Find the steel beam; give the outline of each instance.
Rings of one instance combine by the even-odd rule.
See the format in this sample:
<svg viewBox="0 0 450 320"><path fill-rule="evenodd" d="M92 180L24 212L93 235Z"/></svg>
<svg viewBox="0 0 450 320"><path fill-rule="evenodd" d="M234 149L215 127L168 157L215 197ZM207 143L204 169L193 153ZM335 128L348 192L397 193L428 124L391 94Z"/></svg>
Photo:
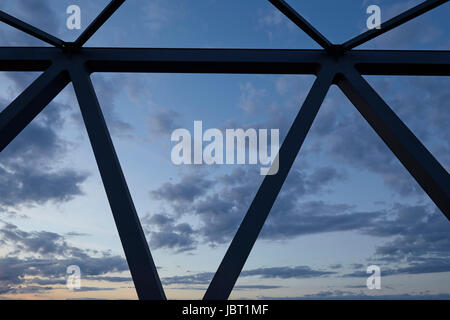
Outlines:
<svg viewBox="0 0 450 320"><path fill-rule="evenodd" d="M135 208L117 156L93 86L87 70L83 64L76 63L70 66L70 75L93 150L117 228L139 299L144 300L165 300L165 295L160 280Z"/></svg>
<svg viewBox="0 0 450 320"><path fill-rule="evenodd" d="M71 46L75 48L79 48L83 46L94 34L98 30L114 13L126 0L112 0L104 9L94 20L84 31Z"/></svg>
<svg viewBox="0 0 450 320"><path fill-rule="evenodd" d="M315 74L321 64L334 60L322 50L250 49L180 49L134 48L82 48L78 54L85 59L93 72L154 72L191 73L230 73ZM337 60L343 60L355 66L360 73L371 75L450 75L450 51L379 50L351 50ZM64 59L73 55L54 48L46 48L0 47L0 71L42 71L47 69L52 61Z"/></svg>
<svg viewBox="0 0 450 320"><path fill-rule="evenodd" d="M448 173L390 108L376 92L354 68L348 68L337 83L340 88L372 127L411 174L450 221L450 177Z"/></svg>
<svg viewBox="0 0 450 320"><path fill-rule="evenodd" d="M30 85L8 106L0 113L0 152L37 116L70 81L67 73L58 65L54 65L41 75Z"/></svg>
<svg viewBox="0 0 450 320"><path fill-rule="evenodd" d="M125 48L121 49L105 48L89 48L80 50L93 72L162 72L185 73L248 73L271 74L316 74L319 66L325 63L333 63L338 59L352 63L365 74L402 75L450 75L450 51L415 51L393 50L353 50L338 58L331 57L323 50L282 50L260 49L143 49Z"/></svg>
<svg viewBox="0 0 450 320"><path fill-rule="evenodd" d="M164 72L187 73L256 73L260 74L285 73L315 74L321 61L328 59L323 51L315 50L304 50L300 51L292 50L263 50L233 49L116 49L88 49L82 49L80 53L84 56L90 68L95 72Z"/></svg>
<svg viewBox="0 0 450 320"><path fill-rule="evenodd" d="M428 51L406 50L351 50L344 55L341 59L346 61L354 66L361 74L368 75L399 75L422 76L450 76L450 51Z"/></svg>
<svg viewBox="0 0 450 320"><path fill-rule="evenodd" d="M268 0L279 10L295 24L300 28L314 40L324 49L328 49L332 47L332 43L327 39L316 29L304 18L289 5L286 1L282 0Z"/></svg>
<svg viewBox="0 0 450 320"><path fill-rule="evenodd" d="M1 21L9 25L30 35L43 41L56 47L63 48L64 46L64 42L58 38L51 35L33 26L14 17L0 10L0 21Z"/></svg>
<svg viewBox="0 0 450 320"><path fill-rule="evenodd" d="M203 299L227 299L236 282L322 103L330 85L335 81L364 117L442 211L449 220L449 207L450 179L448 173L360 75L450 75L450 51L350 50L355 47L412 19L448 1L444 0L429 0L383 23L380 29L370 30L340 45L334 45L283 0L268 0L326 50L208 49L120 48L83 48L83 46L126 0L113 0L74 42L67 43L1 11L0 20L58 48L34 48L0 47L0 71L46 71L34 82L0 114L0 151L4 149L68 83L72 80L86 127L139 299L165 299L165 295L152 257L91 81L89 76L90 72L140 72L268 74L314 74L318 76L285 139L277 156L280 162L278 174L266 176L227 251Z"/></svg>
<svg viewBox="0 0 450 320"><path fill-rule="evenodd" d="M281 189L288 174L325 97L327 92L335 77L335 69L324 68L319 74L304 102L287 135L281 147L277 156L279 160L279 169L277 174L273 175L266 175L252 203L227 251L204 296L204 300L222 300L228 298L238 278L274 203Z"/></svg>

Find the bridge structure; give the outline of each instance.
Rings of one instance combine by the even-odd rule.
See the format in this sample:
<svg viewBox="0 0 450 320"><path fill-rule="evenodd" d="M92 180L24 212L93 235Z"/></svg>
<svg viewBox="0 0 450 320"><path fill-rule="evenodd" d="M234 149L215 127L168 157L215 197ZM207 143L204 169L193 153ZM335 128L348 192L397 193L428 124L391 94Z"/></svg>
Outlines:
<svg viewBox="0 0 450 320"><path fill-rule="evenodd" d="M376 50L354 50L360 45L448 2L448 0L428 0L381 24L379 28L369 30L341 44L333 44L284 0L268 0L281 12L320 45L321 50L285 49L230 49L136 48L84 47L85 44L126 0L112 0L74 42L66 42L0 10L0 20L51 45L46 47L0 47L0 71L39 71L44 72L0 113L0 153L71 81L74 89L128 264L139 300L165 300L166 296L128 188L90 77L93 72L160 73L281 74L307 74L317 76L279 150L279 172L265 177L204 296L204 300L220 300L228 298L239 276L325 97L330 86L337 85L447 218L450 219L450 175L361 75L450 76L450 51Z"/></svg>

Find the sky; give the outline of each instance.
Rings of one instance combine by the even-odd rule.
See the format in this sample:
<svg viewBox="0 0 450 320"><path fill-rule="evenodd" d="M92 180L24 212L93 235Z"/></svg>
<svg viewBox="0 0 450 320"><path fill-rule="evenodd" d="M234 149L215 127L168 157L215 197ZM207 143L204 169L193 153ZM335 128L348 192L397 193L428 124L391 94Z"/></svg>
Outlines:
<svg viewBox="0 0 450 320"><path fill-rule="evenodd" d="M231 295L232 299L331 299L410 298L450 299L450 223L336 86L332 85ZM185 128L192 132L194 120L202 120L204 128L277 128L283 139L316 77L307 75L139 74L94 73L91 77L168 299L197 299L202 297L227 248L262 181L258 165L174 165L171 160L171 133L178 128ZM45 109L0 155L0 299L138 299L72 87L70 83ZM128 0L85 45L93 47L291 48L318 49L318 45L266 1L180 0ZM448 171L450 166L450 82L450 77L363 76ZM289 0L289 4L306 18L333 43L341 43L366 30L366 8L372 4L380 5L383 22L422 1L331 0L311 1ZM108 0L1 0L0 9L67 41L73 41L107 4ZM449 3L363 45L357 49L419 49L450 50ZM0 112L38 77L40 73L0 72ZM48 46L44 43L4 24L0 24L0 46ZM81 271L81 289L72 291L66 287L66 267L77 264ZM74 3L81 7L81 30L68 30L66 8ZM381 290L368 290L366 268L377 264L381 270Z"/></svg>

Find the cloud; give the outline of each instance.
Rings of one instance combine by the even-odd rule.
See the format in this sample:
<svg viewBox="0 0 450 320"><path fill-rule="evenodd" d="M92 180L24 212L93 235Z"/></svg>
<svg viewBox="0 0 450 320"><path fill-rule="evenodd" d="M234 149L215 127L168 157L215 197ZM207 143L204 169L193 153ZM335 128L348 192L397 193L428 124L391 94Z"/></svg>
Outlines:
<svg viewBox="0 0 450 320"><path fill-rule="evenodd" d="M286 19L283 14L279 10L274 8L270 8L269 12L259 18L259 23L264 26L270 26L268 27L277 26L284 22L282 21L286 22Z"/></svg>
<svg viewBox="0 0 450 320"><path fill-rule="evenodd" d="M31 252L45 256L50 254L65 255L70 248L65 241L64 237L56 233L44 231L36 232L28 232L21 230L13 224L7 223L4 227L0 229L0 237L2 245L7 245L12 244L16 251L12 253L18 253L22 251Z"/></svg>
<svg viewBox="0 0 450 320"><path fill-rule="evenodd" d="M345 177L338 171L324 166L304 171L293 168L280 194L260 235L260 239L272 240L291 239L300 236L320 233L350 231L380 239L375 248L374 256L368 260L382 266L383 275L402 274L414 274L450 271L450 246L448 234L448 225L445 218L437 208L429 204L397 204L376 210L358 210L353 206L345 204L335 204L314 200L304 200L304 196L310 194L314 195L326 192L327 188ZM167 196L158 198L172 209L176 217L194 217L199 223L198 227L186 229L185 239L179 242L180 238L164 239L159 245L165 244L169 248L173 240L175 249L183 244L191 248L197 243L208 243L212 245L226 243L234 234L251 202L253 194L257 187L254 183L258 174L249 169L236 168L229 174L212 177L198 171L198 177L192 175L187 179L181 179L179 183L171 183L159 188L157 194ZM198 188L187 197L184 191L191 186L196 187L195 181L212 181L216 182L213 190L207 182L203 188ZM173 218L158 216L152 223L156 225L170 225L173 230L175 224ZM354 264L355 272L346 276L368 277L363 264ZM334 273L343 266L331 266L326 272ZM241 275L250 275L244 271ZM176 198L181 194L181 201ZM311 275L320 276L319 272Z"/></svg>
<svg viewBox="0 0 450 320"><path fill-rule="evenodd" d="M244 214L249 207L257 187L257 181L262 180L257 170L236 168L229 174L222 175L214 178L201 171L182 177L178 183L165 183L150 193L154 198L171 207L175 216L192 215L200 219L200 227L195 230L196 236L201 236L212 245L227 242L235 232ZM309 172L293 169L280 195L280 199L272 210L270 222L265 226L261 237L275 239L286 238L311 233L314 227L316 232L324 232L336 230L348 230L353 229L360 225L363 221L369 223L372 216L355 213L350 214L351 207L344 205L328 205L318 202L308 202L300 204L299 199L304 195L319 194L326 191L327 187L344 178L344 174L333 168L319 167ZM215 183L215 188L211 188L213 179ZM338 213L348 213L348 215L335 215ZM283 219L277 219L278 215L283 215ZM291 197L294 192L297 197Z"/></svg>
<svg viewBox="0 0 450 320"><path fill-rule="evenodd" d="M93 279L97 276L103 276L111 272L119 272L128 271L128 265L123 257L112 255L108 252L101 252L94 255L91 251L78 248L69 244L64 236L53 232L43 231L25 231L10 223L5 223L0 229L0 243L3 249L7 250L7 254L0 257L0 292L13 294L22 293L22 287L28 287L32 290L42 290L46 291L55 289L49 285L62 285L65 281L67 266L76 265L80 267L83 276Z"/></svg>
<svg viewBox="0 0 450 320"><path fill-rule="evenodd" d="M426 196L418 184L405 169L381 139L349 102L342 93L336 90L331 90L317 117L308 137L311 141L308 149L303 151L304 154L308 152L325 156L332 161L346 166L350 171L361 170L372 173L380 177L386 186L401 198L409 197L411 199ZM447 79L439 79L432 77L426 79L410 78L382 78L368 77L368 80L399 116L411 129L428 148L434 152L445 168L450 166L448 131L442 123L448 123L450 119L445 111L449 105L448 92L441 89L447 83Z"/></svg>
<svg viewBox="0 0 450 320"><path fill-rule="evenodd" d="M131 277L127 277L111 276L86 276L82 277L88 280L97 281L114 282L112 283L121 282L131 282L133 281Z"/></svg>
<svg viewBox="0 0 450 320"><path fill-rule="evenodd" d="M448 235L448 222L442 213L436 207L429 205L405 205L395 204L393 208L379 217L375 223L361 227L358 232L388 240L376 246L373 258L369 259L372 263L379 264L383 276L403 274L420 274L450 272L450 239ZM353 264L354 271L342 276L346 277L367 277L365 266L361 264Z"/></svg>
<svg viewBox="0 0 450 320"><path fill-rule="evenodd" d="M157 32L168 25L172 21L173 21L172 17L175 12L168 8L167 2L159 0L155 0L157 1L152 1L147 3L143 11L145 14L144 24L151 33Z"/></svg>
<svg viewBox="0 0 450 320"><path fill-rule="evenodd" d="M184 210L186 206L205 194L214 183L201 175L196 173L184 176L183 176L179 183L175 183L167 182L163 184L157 189L150 192L150 196L155 199L169 201L171 205L183 210Z"/></svg>
<svg viewBox="0 0 450 320"><path fill-rule="evenodd" d="M265 290L278 289L283 288L283 286L269 285L237 285L233 287L233 290ZM197 290L206 291L208 287L202 286L188 286L184 287L173 287L170 289L181 290Z"/></svg>
<svg viewBox="0 0 450 320"><path fill-rule="evenodd" d="M274 279L278 278L285 279L290 279L297 278L295 279L315 278L319 277L328 276L337 273L330 271L314 270L307 266L297 266L293 267L281 267L261 268L249 270L245 270L240 273L242 277L254 276L258 276L262 278L269 279Z"/></svg>
<svg viewBox="0 0 450 320"><path fill-rule="evenodd" d="M188 285L209 284L211 281L214 274L215 273L209 272L202 272L204 273L199 273L190 275L176 276L162 278L162 281L164 285L180 284Z"/></svg>
<svg viewBox="0 0 450 320"><path fill-rule="evenodd" d="M269 285L238 285L234 287L233 290L263 290L278 289L283 288L283 286Z"/></svg>
<svg viewBox="0 0 450 320"><path fill-rule="evenodd" d="M401 274L411 275L437 273L450 272L450 260L448 257L428 258L422 257L418 257L411 262L410 260L406 265L399 267L389 267L389 265L381 268L381 276L403 275ZM347 273L341 276L348 278L367 278L368 274L364 271L361 270L357 270L350 273Z"/></svg>
<svg viewBox="0 0 450 320"><path fill-rule="evenodd" d="M151 134L159 135L170 135L173 131L180 126L175 122L179 115L176 111L167 108L163 108L158 110L149 116L148 125L149 130Z"/></svg>
<svg viewBox="0 0 450 320"><path fill-rule="evenodd" d="M71 169L59 167L61 161L68 152L70 143L60 137L59 132L65 122L65 114L71 109L68 105L52 101L49 106L16 137L0 154L0 192L2 196L0 200L0 206L7 207L17 207L23 205L41 204L48 201L61 202L67 201L78 195L82 195L81 184L89 177L86 173ZM20 73L7 73L3 76L9 80L11 84L10 88L13 94L19 92L30 80L30 76L25 76ZM1 104L5 105L9 104L7 100L0 98Z"/></svg>
<svg viewBox="0 0 450 320"><path fill-rule="evenodd" d="M381 237L395 237L395 239L387 242L377 248L376 254L386 258L394 256L404 259L414 259L421 256L437 254L438 255L445 254L450 256L450 239L448 235L448 222L442 213L435 206L417 205L404 205L396 204L389 215L389 218L380 223L368 227L365 232L370 235Z"/></svg>
<svg viewBox="0 0 450 320"><path fill-rule="evenodd" d="M410 294L402 294L380 295L367 295L363 293L357 293L350 291L334 290L336 291L321 291L317 293L313 294L307 294L303 296L295 296L277 297L259 296L258 299L265 300L324 300L322 299L329 300L446 300L450 299L450 294L443 293L437 294L428 293Z"/></svg>
<svg viewBox="0 0 450 320"><path fill-rule="evenodd" d="M3 196L0 201L1 205L17 207L15 206L26 204L41 204L51 200L57 202L65 202L82 193L79 185L86 180L86 175L77 172L73 170L64 170L56 173L40 172L40 170L31 166L29 167L0 168L0 192Z"/></svg>
<svg viewBox="0 0 450 320"><path fill-rule="evenodd" d="M319 270L314 270L307 266L295 266L293 267L287 266L282 267L260 268L241 271L240 277L248 277L255 276L264 279L302 279L318 277L325 277L334 274L335 272ZM202 273L197 273L179 276L166 277L161 280L166 285L171 285L175 284L180 285L202 285L210 283L214 275L212 272L200 272ZM255 286L247 286L247 289L258 288ZM240 289L243 289L242 285Z"/></svg>
<svg viewBox="0 0 450 320"><path fill-rule="evenodd" d="M166 248L175 250L179 252L193 250L197 242L194 238L195 231L192 228L188 223L176 223L174 218L169 217L168 215L158 214L148 215L141 220L145 231L149 236L149 242L150 248L155 249Z"/></svg>
<svg viewBox="0 0 450 320"><path fill-rule="evenodd" d="M251 82L247 82L240 85L240 91L241 93L238 105L242 109L248 113L252 114L261 109L265 103L264 99L267 92L263 89L259 89L255 88Z"/></svg>

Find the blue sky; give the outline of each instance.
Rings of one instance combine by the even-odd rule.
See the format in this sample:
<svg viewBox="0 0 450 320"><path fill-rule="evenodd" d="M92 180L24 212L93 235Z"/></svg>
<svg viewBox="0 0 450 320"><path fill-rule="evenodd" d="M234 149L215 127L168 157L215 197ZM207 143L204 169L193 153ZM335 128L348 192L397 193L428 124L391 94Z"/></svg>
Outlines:
<svg viewBox="0 0 450 320"><path fill-rule="evenodd" d="M369 297L450 298L450 224L337 87L332 86L232 294L231 298L365 298ZM92 78L132 195L168 298L200 298L219 264L262 179L258 165L196 166L174 166L170 160L172 130L180 127L193 130L193 120L202 120L204 128L279 128L281 137L285 135L314 80L313 76L271 75L105 74L97 73ZM136 299L119 239L72 88L71 83L0 155L0 297L36 299L107 298ZM85 46L135 47L318 48L316 44L266 1L172 0L128 0ZM394 77L366 76L369 82L448 171L450 164L450 125L448 77ZM367 5L379 4L383 21L415 5L421 1L291 1L290 4L333 42L340 43L365 30ZM1 9L67 41L75 40L82 30L68 30L65 26L67 5L78 4L81 8L83 29L109 1L21 0L1 2ZM440 7L362 46L371 49L450 49L449 3ZM2 73L0 77L0 111L40 74L38 73ZM0 28L0 46L46 46L41 42L2 24ZM70 264L79 264L82 274L82 290L73 292L65 288L65 269ZM381 266L382 290L366 289L366 267L372 264Z"/></svg>

